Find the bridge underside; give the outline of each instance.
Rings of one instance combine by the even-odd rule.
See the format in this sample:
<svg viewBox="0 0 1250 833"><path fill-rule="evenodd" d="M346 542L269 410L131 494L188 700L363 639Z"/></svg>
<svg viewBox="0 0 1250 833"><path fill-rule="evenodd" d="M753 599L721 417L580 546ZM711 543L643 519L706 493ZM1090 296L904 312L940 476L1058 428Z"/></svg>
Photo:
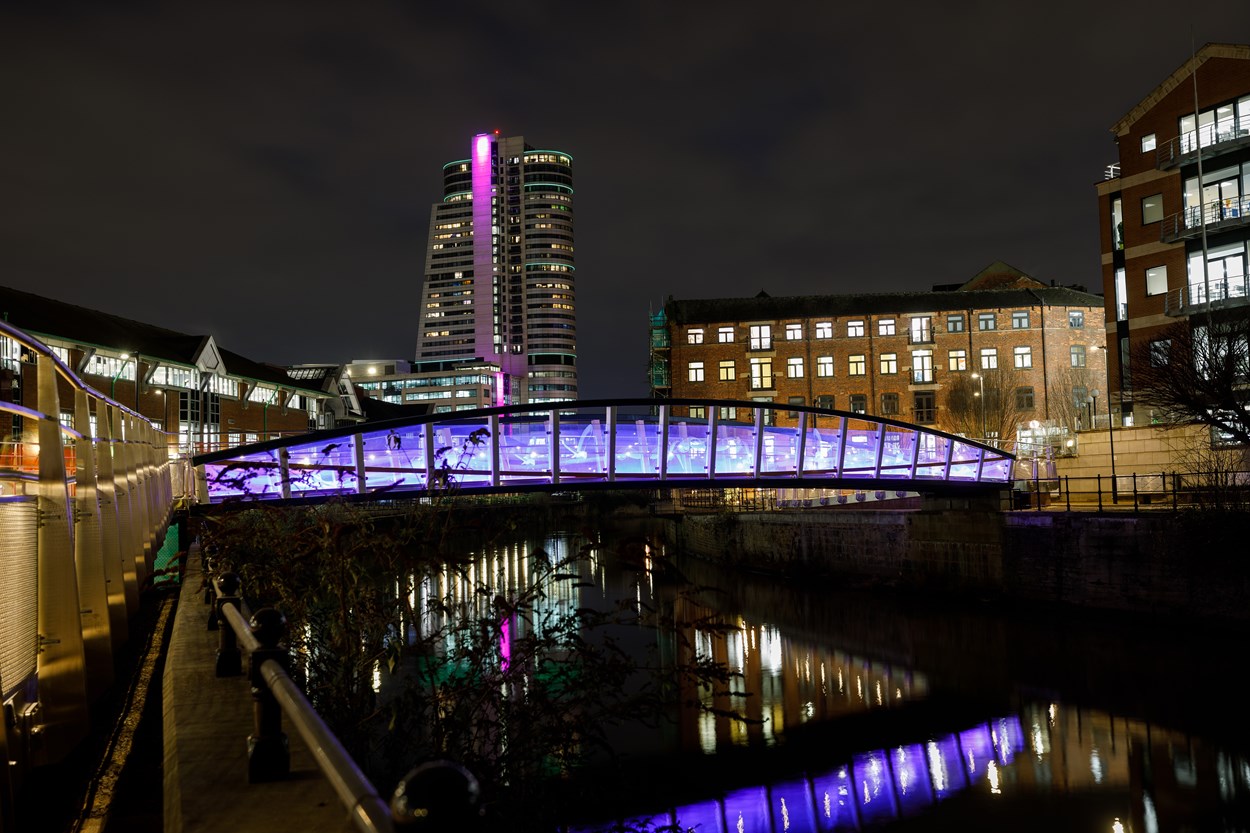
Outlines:
<svg viewBox="0 0 1250 833"><path fill-rule="evenodd" d="M843 412L766 403L708 400L622 400L484 409L362 425L236 448L196 457L201 502L317 498L352 495L380 497L452 490L477 493L622 488L844 488L931 492L1002 487L1011 481L1013 455L988 446L907 423ZM711 415L697 418L673 414L692 411ZM795 425L777 426L782 414Z"/></svg>

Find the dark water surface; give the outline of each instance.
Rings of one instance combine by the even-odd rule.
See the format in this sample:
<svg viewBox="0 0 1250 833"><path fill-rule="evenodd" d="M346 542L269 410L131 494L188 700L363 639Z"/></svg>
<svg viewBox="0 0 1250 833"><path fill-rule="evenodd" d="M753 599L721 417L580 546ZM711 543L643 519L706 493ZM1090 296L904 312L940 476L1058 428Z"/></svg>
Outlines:
<svg viewBox="0 0 1250 833"><path fill-rule="evenodd" d="M571 831L597 830L624 823L629 828L786 833L843 830L964 831L1233 831L1250 829L1250 720L1244 704L1245 627L1169 622L1041 608L995 607L976 601L847 592L831 586L786 586L772 578L732 573L673 551L655 532L604 537L576 604L596 607L626 597L674 613L681 635L654 633L638 636L638 644L718 660L740 675L747 698L704 690L682 692L712 709L681 708L675 728L644 737L633 730L619 738L625 766L595 786L594 810L569 819ZM577 536L554 535L531 546L556 554L578 546ZM746 715L746 723L724 715L730 709Z"/></svg>

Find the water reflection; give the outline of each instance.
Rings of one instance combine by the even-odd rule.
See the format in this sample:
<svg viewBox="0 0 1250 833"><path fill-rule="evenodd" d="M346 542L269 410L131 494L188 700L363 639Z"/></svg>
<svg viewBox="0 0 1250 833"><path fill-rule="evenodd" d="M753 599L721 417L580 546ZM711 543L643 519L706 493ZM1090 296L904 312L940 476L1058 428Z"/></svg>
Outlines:
<svg viewBox="0 0 1250 833"><path fill-rule="evenodd" d="M673 665L692 660L718 661L736 676L732 686L697 685L680 693L675 731L628 737L632 752L640 755L694 755L709 763L735 749L759 750L759 767L743 766L725 781L689 779L704 790L675 800L638 791L626 800L628 809L569 826L578 833L606 829L681 829L703 833L904 830L967 830L1230 831L1250 828L1250 763L1239 744L1223 744L1132 715L1158 713L1147 702L1171 691L1085 692L1090 699L1124 703L1117 712L1019 693L1048 688L1037 668L986 671L986 656L960 638L967 633L999 634L1005 658L1065 655L1075 664L1091 662L1080 646L1030 630L1026 636L985 615L962 624L950 613L949 636L934 635L930 620L895 610L876 611L871 633L829 625L828 605L797 591L745 587L751 583L683 560L655 540L631 539L595 549L580 567L579 580L555 583L541 604L566 609L585 607L605 610L627 599L638 609L670 612L673 630L665 634L637 627L636 645L659 650ZM558 535L483 552L465 574L447 573L424 580L415 592L410 636L452 632L439 617L450 615L421 601L451 598L461 612L487 612L491 599L476 589L479 579L506 593L525 586L576 549L569 536ZM828 755L791 759L767 756L770 750L785 751L787 736L817 725L841 727L846 719L870 712L898 722L887 744L831 745ZM955 731L933 731L917 725L911 737L897 738L908 710L940 693L977 703L1010 698L1013 709L986 713ZM500 623L500 657L507 663L510 641L543 625L541 611L526 611ZM916 650L918 627L928 640L950 640L947 651ZM1187 650L1181 645L1150 644L1164 658ZM708 587L695 595L681 581L689 575ZM870 616L846 608L840 615L863 624ZM904 659L910 651L929 657L923 668ZM603 783L604 806L619 784ZM781 602L760 603L770 593L780 593ZM1081 632L1095 645L1101 634ZM1011 675L1028 675L1027 686Z"/></svg>

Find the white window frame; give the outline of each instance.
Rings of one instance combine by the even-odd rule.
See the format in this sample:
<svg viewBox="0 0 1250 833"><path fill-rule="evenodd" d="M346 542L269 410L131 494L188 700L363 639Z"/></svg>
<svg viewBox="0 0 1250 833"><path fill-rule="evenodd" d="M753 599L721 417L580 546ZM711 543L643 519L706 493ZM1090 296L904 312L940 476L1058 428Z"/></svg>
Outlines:
<svg viewBox="0 0 1250 833"><path fill-rule="evenodd" d="M688 381L694 383L703 383L705 379L704 361L693 361L688 363Z"/></svg>

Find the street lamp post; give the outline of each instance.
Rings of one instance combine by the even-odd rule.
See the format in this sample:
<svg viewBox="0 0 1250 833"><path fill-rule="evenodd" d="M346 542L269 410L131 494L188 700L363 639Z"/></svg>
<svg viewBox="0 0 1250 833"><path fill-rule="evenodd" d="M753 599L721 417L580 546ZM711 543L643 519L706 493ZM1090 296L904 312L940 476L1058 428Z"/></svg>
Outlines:
<svg viewBox="0 0 1250 833"><path fill-rule="evenodd" d="M980 374L974 372L971 377L978 380L979 386L979 392L975 395L980 399L981 413L982 441L988 440L987 434L986 417L986 406L984 394L984 377Z"/></svg>
<svg viewBox="0 0 1250 833"><path fill-rule="evenodd" d="M1111 474L1112 500L1113 504L1118 502L1118 492L1116 478L1114 444L1114 432L1111 418L1110 399L1108 396L1108 428L1111 464ZM1094 388L1087 400L1091 406L1092 416L1091 421L1096 423L1098 390Z"/></svg>

